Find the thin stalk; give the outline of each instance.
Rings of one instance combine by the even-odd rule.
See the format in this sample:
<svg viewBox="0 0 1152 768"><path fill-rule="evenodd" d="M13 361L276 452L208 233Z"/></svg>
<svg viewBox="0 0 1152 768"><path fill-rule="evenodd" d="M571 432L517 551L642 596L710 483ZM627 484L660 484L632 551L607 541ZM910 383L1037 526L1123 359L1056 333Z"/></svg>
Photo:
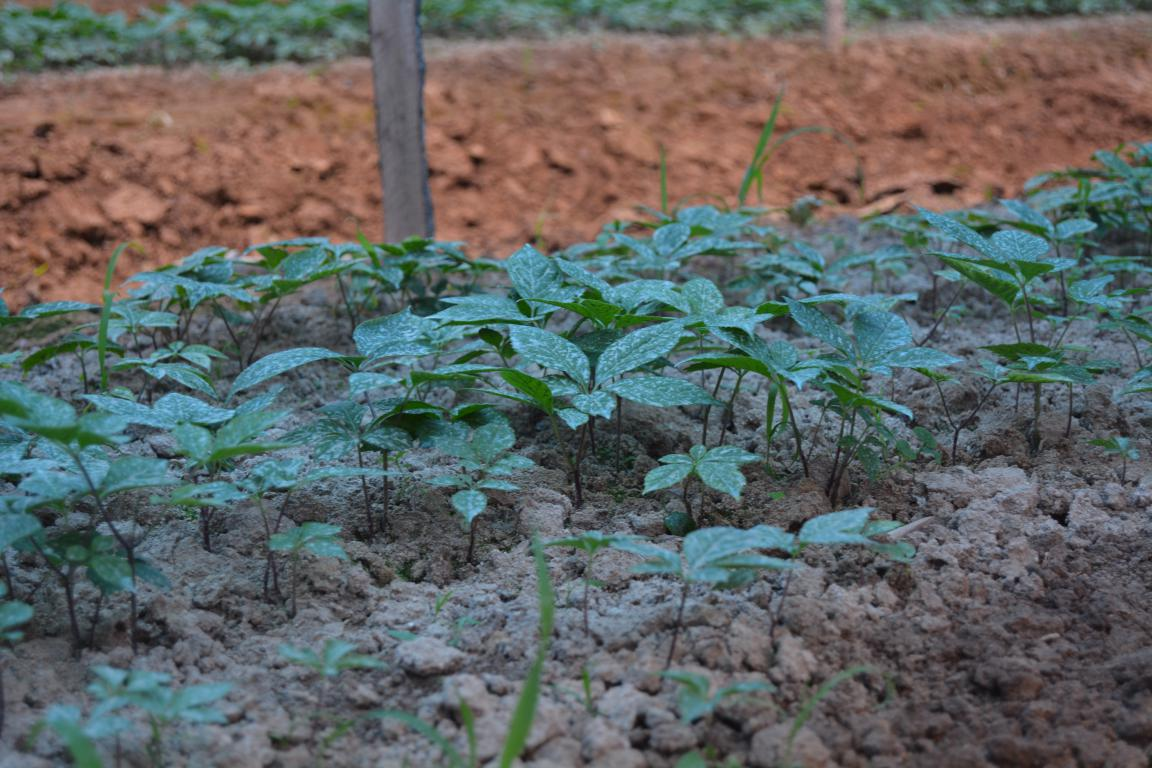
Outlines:
<svg viewBox="0 0 1152 768"><path fill-rule="evenodd" d="M132 588L129 594L130 604L130 615L129 628L131 648L134 656L138 651L138 643L136 635L137 627L137 614L138 600L136 591L137 583L137 572L134 551L136 543L130 543L120 532L105 505L87 469L76 453L69 448L69 453L74 463L78 467L83 478L95 503L101 518L105 521L118 544L126 553L129 565Z"/></svg>
<svg viewBox="0 0 1152 768"><path fill-rule="evenodd" d="M690 587L690 583L685 581L682 587L673 635L671 643L664 667L665 671L669 669L674 658L678 640L682 625L686 602Z"/></svg>
<svg viewBox="0 0 1152 768"><path fill-rule="evenodd" d="M805 478L810 477L810 469L808 459L803 449L801 432L788 396L786 384L781 382L779 387L781 394L784 408L788 411L788 415L794 439L796 443L796 455L800 458Z"/></svg>
<svg viewBox="0 0 1152 768"><path fill-rule="evenodd" d="M383 482L381 521L381 532L387 532L390 527L389 511L390 507L390 480L388 474L389 470L390 452L384 449L381 453L381 459L382 469L384 473Z"/></svg>
<svg viewBox="0 0 1152 768"><path fill-rule="evenodd" d="M725 405L721 429L720 437L718 441L718 445L724 445L727 434L730 430L734 432L734 402L740 391L744 377L747 372L741 371L737 373L737 379L730 396Z"/></svg>
<svg viewBox="0 0 1152 768"><path fill-rule="evenodd" d="M297 598L300 562L300 554L297 550L292 553L292 572L290 598L290 611L289 618L294 618L297 613Z"/></svg>
<svg viewBox="0 0 1152 768"><path fill-rule="evenodd" d="M826 496L830 496L832 491L832 486L836 481L842 453L842 439L846 430L847 420L842 415L836 443L836 449L832 466L829 478L826 484L825 491Z"/></svg>
<svg viewBox="0 0 1152 768"><path fill-rule="evenodd" d="M1072 427L1073 409L1073 385L1068 383L1068 402L1066 426L1064 436L1066 438L1070 437Z"/></svg>
<svg viewBox="0 0 1152 768"><path fill-rule="evenodd" d="M469 541L466 559L469 564L474 564L474 559L473 559L476 537L476 525L479 519L478 517L473 519L469 526Z"/></svg>
<svg viewBox="0 0 1152 768"><path fill-rule="evenodd" d="M362 489L362 494L364 510L367 527L367 535L369 540L373 540L375 532L374 520L371 509L367 478L362 474L360 478ZM358 442L356 447L358 467L362 470L364 469L363 450Z"/></svg>
<svg viewBox="0 0 1152 768"><path fill-rule="evenodd" d="M713 405L707 404L704 409L702 420L701 444L707 447L707 441L710 413ZM725 374L727 370L726 368L721 368L711 394L713 400L715 400L720 388Z"/></svg>
<svg viewBox="0 0 1152 768"><path fill-rule="evenodd" d="M785 603L794 571L793 569L788 569L785 574L785 578L780 597L775 610L771 613L768 633L769 645L774 645L775 632L782 616Z"/></svg>
<svg viewBox="0 0 1152 768"><path fill-rule="evenodd" d="M943 321L947 316L951 309L963 290L963 286L959 286L954 293L942 312L936 318L933 324L924 337L915 343L916 346L922 346L928 342L934 335ZM935 295L935 287L932 294Z"/></svg>
<svg viewBox="0 0 1152 768"><path fill-rule="evenodd" d="M954 427L952 443L952 464L955 464L957 455L959 438L961 433L975 418L999 383L994 381L984 393L972 410L961 422ZM941 396L943 399L943 394L941 390Z"/></svg>
<svg viewBox="0 0 1152 768"><path fill-rule="evenodd" d="M622 437L623 401L621 397L617 394L616 399L616 414L615 425L616 429L615 440L615 455L614 459L615 467L615 471L618 475L621 471Z"/></svg>
<svg viewBox="0 0 1152 768"><path fill-rule="evenodd" d="M574 505L579 508L583 503L582 484L578 467L569 448L566 445L561 436L557 419L554 414L550 414L550 420L557 446L561 449L570 473L573 477L574 491Z"/></svg>

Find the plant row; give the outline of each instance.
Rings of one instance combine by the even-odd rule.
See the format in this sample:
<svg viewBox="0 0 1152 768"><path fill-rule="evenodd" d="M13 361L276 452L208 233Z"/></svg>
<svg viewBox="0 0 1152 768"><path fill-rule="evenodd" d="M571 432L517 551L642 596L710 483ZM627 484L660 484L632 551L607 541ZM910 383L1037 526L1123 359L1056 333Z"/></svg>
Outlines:
<svg viewBox="0 0 1152 768"><path fill-rule="evenodd" d="M134 19L120 13L100 14L79 3L63 2L48 8L31 9L12 2L0 7L0 71L10 72L60 68L147 64L170 65L208 61L268 62L275 61L323 61L368 53L367 4L364 0L233 0L183 4L172 2L143 7ZM423 0L423 30L429 34L447 36L549 35L574 30L612 30L669 33L730 32L761 34L818 27L824 10L821 0L723 0L495 0ZM885 19L927 19L959 15L992 16L1083 14L1152 9L1149 0L863 0L848 4L850 17L857 22Z"/></svg>

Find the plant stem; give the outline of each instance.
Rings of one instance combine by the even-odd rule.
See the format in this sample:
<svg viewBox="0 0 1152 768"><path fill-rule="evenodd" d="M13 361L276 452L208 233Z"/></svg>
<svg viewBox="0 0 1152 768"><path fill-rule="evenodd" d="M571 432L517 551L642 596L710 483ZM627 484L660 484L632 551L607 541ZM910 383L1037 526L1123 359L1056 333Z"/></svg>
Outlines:
<svg viewBox="0 0 1152 768"><path fill-rule="evenodd" d="M615 421L616 425L615 446L615 470L618 475L621 471L622 436L623 402L621 397L617 394L616 399L616 417Z"/></svg>
<svg viewBox="0 0 1152 768"><path fill-rule="evenodd" d="M708 404L704 409L702 420L701 444L707 447L707 441L710 413L712 409L712 405ZM714 401L720 389L727 368L721 368L711 394Z"/></svg>
<svg viewBox="0 0 1152 768"><path fill-rule="evenodd" d="M686 602L691 584L685 580L682 587L673 635L671 643L664 667L665 671L669 669L674 658L678 640L682 625Z"/></svg>
<svg viewBox="0 0 1152 768"><path fill-rule="evenodd" d="M138 599L136 590L137 586L137 572L134 551L136 544L127 540L119 530L104 503L90 474L77 453L69 449L69 454L80 471L101 517L108 526L113 536L127 556L130 571L131 589L129 594L130 604L129 630L130 636L130 644L134 655L138 654L138 644L136 635Z"/></svg>
<svg viewBox="0 0 1152 768"><path fill-rule="evenodd" d="M469 526L469 540L466 559L469 564L474 564L474 552L476 536L476 525L479 518L478 517L473 519Z"/></svg>
<svg viewBox="0 0 1152 768"><path fill-rule="evenodd" d="M808 459L802 447L802 435L796 419L795 412L791 405L787 392L787 388L785 382L780 382L779 387L781 394L784 407L788 412L789 419L794 439L796 443L796 455L800 458L805 478L810 477L810 469Z"/></svg>
<svg viewBox="0 0 1152 768"><path fill-rule="evenodd" d="M384 449L381 454L382 469L384 473L383 482L383 486L381 520L381 528L382 533L386 533L390 528L389 507L390 509L390 480L388 475L390 459L390 452Z"/></svg>
<svg viewBox="0 0 1152 768"><path fill-rule="evenodd" d="M362 489L362 494L365 516L367 527L367 536L369 541L373 540L375 532L374 525L374 519L371 510L368 486L366 477L362 474L360 478ZM358 467L364 470L363 451L358 441L356 448Z"/></svg>
<svg viewBox="0 0 1152 768"><path fill-rule="evenodd" d="M771 614L768 634L770 647L774 643L775 633L776 629L780 622L794 571L793 569L789 569L786 573L784 583L781 592L780 599L775 610Z"/></svg>

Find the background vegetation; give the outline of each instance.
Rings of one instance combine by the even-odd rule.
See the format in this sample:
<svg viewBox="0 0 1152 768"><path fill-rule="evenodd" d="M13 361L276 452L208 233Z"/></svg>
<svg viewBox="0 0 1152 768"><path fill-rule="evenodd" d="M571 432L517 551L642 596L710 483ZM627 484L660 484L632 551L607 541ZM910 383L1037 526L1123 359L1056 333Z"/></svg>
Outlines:
<svg viewBox="0 0 1152 768"><path fill-rule="evenodd" d="M133 19L122 13L100 14L81 4L63 2L50 8L30 9L15 3L0 8L0 70L11 72L56 68L148 64L171 65L204 61L270 62L275 61L320 61L367 53L367 3L354 0L294 0L290 4L260 0L227 0L184 5L175 1L144 9ZM426 34L454 37L538 36L589 30L638 31L674 34L712 32L758 34L809 29L819 24L823 0L424 0L424 27ZM955 16L1000 17L1022 15L1092 14L1152 9L1152 0L849 0L850 21L856 24L895 19L936 19Z"/></svg>

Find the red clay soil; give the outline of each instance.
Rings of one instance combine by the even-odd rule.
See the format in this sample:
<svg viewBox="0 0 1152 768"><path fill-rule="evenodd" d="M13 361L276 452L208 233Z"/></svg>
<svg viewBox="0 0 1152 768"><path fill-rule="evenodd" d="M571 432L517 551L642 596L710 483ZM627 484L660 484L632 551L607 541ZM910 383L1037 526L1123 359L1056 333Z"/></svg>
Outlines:
<svg viewBox="0 0 1152 768"><path fill-rule="evenodd" d="M823 53L812 38L782 40L590 38L554 42L430 45L427 96L428 142L439 238L467 240L475 250L503 255L529 239L562 245L594 236L603 222L659 200L658 146L666 146L672 198L732 199L776 92L788 87L780 131L816 124L833 129L849 142L814 133L787 144L773 157L763 202L780 206L803 194L817 194L843 210L870 212L913 202L945 210L1019 192L1024 181L1038 172L1088 161L1093 150L1152 135L1152 17L1143 15L1094 21L976 25L944 33L923 28L863 35L837 60ZM0 85L0 273L9 303L96 296L106 258L119 241L135 239L147 255L124 254L122 276L214 244L234 246L298 235L382 238L368 62L359 60L312 68L288 66L241 72L210 69L113 71L22 78Z"/></svg>

